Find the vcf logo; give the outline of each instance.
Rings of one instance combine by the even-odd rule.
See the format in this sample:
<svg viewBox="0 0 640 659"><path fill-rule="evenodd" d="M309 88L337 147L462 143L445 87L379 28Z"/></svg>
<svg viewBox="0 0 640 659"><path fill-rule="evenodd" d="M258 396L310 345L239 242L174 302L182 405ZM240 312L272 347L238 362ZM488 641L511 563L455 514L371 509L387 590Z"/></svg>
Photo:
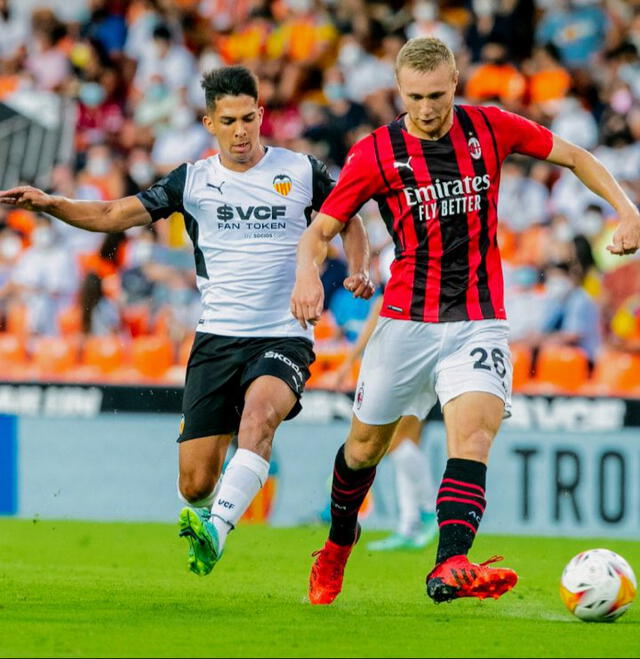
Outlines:
<svg viewBox="0 0 640 659"><path fill-rule="evenodd" d="M287 197L292 187L292 181L290 177L283 174L281 174L274 177L273 182L273 186L276 191L281 195Z"/></svg>
<svg viewBox="0 0 640 659"><path fill-rule="evenodd" d="M481 158L482 152L479 140L475 137L471 137L468 141L469 152L472 158L477 160Z"/></svg>

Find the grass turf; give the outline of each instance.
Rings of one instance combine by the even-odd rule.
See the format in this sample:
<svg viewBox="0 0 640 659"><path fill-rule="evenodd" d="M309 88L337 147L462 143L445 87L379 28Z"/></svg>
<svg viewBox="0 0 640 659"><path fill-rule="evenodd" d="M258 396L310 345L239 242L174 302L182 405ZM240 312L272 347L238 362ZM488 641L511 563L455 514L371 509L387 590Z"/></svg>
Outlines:
<svg viewBox="0 0 640 659"><path fill-rule="evenodd" d="M518 587L497 601L460 600L436 607L424 594L424 577L433 559L434 547L422 552L369 553L362 544L355 550L348 566L344 592L331 607L312 607L305 601L311 551L321 546L327 530L320 528L275 529L261 526L242 526L230 537L224 557L210 576L200 579L186 570L186 542L177 538L175 525L0 520L0 657L575 657L637 657L640 653L640 605L636 604L614 624L583 624L565 611L557 591L563 565L582 549L604 546L622 554L639 570L640 542L627 541L479 536L470 558L481 561L499 550L520 574ZM364 542L381 535L366 532Z"/></svg>

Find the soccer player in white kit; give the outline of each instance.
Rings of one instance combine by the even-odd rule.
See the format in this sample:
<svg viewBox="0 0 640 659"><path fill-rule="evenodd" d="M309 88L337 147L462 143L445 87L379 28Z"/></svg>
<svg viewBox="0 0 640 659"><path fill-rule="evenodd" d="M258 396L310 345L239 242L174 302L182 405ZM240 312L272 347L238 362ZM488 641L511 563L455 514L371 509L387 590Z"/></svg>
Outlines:
<svg viewBox="0 0 640 659"><path fill-rule="evenodd" d="M258 79L245 67L224 67L203 76L207 110L202 124L218 141L219 153L205 160L182 165L140 194L109 202L81 201L52 196L27 185L0 192L0 202L52 215L70 224L91 231L117 232L149 223L181 211L194 246L197 283L202 297L203 309L187 369L179 443L179 495L187 505L180 513L179 532L189 542L189 568L198 575L208 575L222 554L227 537L267 479L273 437L278 424L300 412L300 400L313 358L312 328L303 329L291 315L288 305L295 279L297 245L315 210L319 209L334 184L324 165L311 156L260 144L260 130L264 109L258 105ZM351 219L342 233L350 274L343 285L357 297L370 298L374 290L368 276L369 254L365 229L359 216ZM237 433L238 448L220 478L229 443Z"/></svg>

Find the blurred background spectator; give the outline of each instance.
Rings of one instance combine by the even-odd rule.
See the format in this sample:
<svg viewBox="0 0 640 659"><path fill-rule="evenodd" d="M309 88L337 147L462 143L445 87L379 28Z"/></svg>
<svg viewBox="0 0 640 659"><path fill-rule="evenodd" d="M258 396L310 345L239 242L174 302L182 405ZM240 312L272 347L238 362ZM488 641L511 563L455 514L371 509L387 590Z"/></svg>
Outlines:
<svg viewBox="0 0 640 659"><path fill-rule="evenodd" d="M139 192L182 162L215 155L217 145L200 124L205 102L198 80L202 72L225 64L246 64L260 76L264 142L314 153L337 177L351 144L401 112L394 79L394 57L408 37L437 35L455 51L460 71L458 101L497 104L528 116L591 151L604 161L637 204L640 193L640 0L343 0L0 0L0 108L46 107L52 98L66 102L70 149L46 173L46 188L58 194L89 199L111 199ZM74 343L80 367L83 341L91 335L117 337L124 351L117 368L102 369L100 377L128 379L138 343L151 337L171 358L149 358L163 368L141 368L134 376L180 379L199 312L190 243L180 214L147 228L107 237L76 229L24 211L0 210L0 330L29 338L41 334L58 335ZM611 256L605 249L616 221L613 209L579 183L570 172L522 157L508 158L501 178L499 239L505 263L505 282L514 346L534 346L540 353L559 345L579 352L589 365L597 364L601 350L640 351L640 258ZM368 313L368 304L356 305L340 288L347 269L337 244L322 276L326 292L325 316L317 331L319 354L333 354L332 369ZM363 208L374 252L372 272L381 283L378 253L386 247L384 229L374 205ZM322 386L322 373L316 369L311 384ZM0 158L9 161L0 139Z"/></svg>

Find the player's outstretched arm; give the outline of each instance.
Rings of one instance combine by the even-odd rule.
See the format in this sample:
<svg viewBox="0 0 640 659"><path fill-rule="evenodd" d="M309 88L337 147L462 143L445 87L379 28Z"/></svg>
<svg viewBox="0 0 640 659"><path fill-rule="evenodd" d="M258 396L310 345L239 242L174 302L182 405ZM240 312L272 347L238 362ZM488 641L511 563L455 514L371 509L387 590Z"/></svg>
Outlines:
<svg viewBox="0 0 640 659"><path fill-rule="evenodd" d="M552 150L546 158L549 162L570 168L577 177L590 189L611 204L618 214L619 224L612 239L612 244L606 247L611 253L621 255L635 253L640 247L640 212L608 170L593 154L559 137L554 134Z"/></svg>
<svg viewBox="0 0 640 659"><path fill-rule="evenodd" d="M32 211L47 213L71 225L87 230L97 232L119 232L135 226L147 224L151 221L151 217L139 199L133 196L107 202L75 200L59 196L50 195L39 189L29 186L21 186L4 191L0 191L0 203Z"/></svg>

